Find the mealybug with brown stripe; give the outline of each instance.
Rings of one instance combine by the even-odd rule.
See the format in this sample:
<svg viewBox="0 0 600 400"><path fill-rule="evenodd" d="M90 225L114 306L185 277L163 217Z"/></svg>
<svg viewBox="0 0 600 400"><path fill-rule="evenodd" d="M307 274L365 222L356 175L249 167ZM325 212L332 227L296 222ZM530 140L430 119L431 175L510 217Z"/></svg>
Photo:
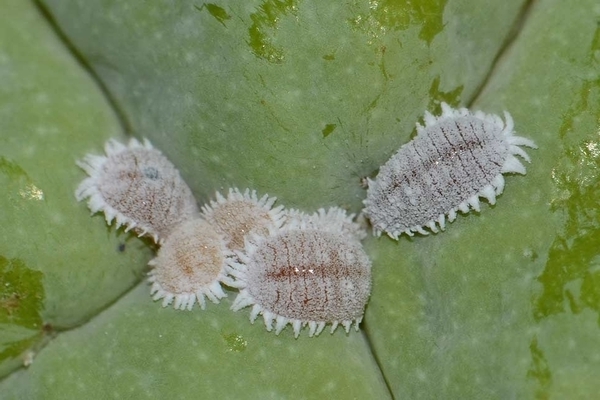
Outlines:
<svg viewBox="0 0 600 400"><path fill-rule="evenodd" d="M231 308L235 311L251 305L252 309L250 318L253 323L261 313L268 331L274 330L277 335L290 323L297 338L303 326L309 325L309 336L317 335L330 323L332 332L341 324L348 333L352 325L358 330L371 289L371 263L359 241L359 228L351 229L349 217L344 212L334 209L329 212L322 210L312 215L297 213L289 218L281 229L272 228L268 236L253 235L247 240L244 252L238 252L239 260L229 259L229 274L235 279L231 285L241 289Z"/></svg>

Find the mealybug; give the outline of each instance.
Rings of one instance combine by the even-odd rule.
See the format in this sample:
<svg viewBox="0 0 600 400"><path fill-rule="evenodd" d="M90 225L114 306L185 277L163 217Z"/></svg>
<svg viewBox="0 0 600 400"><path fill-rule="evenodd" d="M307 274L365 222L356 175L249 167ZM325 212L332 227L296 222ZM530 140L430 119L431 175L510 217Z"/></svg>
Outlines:
<svg viewBox="0 0 600 400"><path fill-rule="evenodd" d="M199 213L195 198L175 167L158 150L154 149L147 139L142 143L132 138L127 146L112 139L105 144L106 156L88 155L76 163L90 176L81 182L75 193L78 202L89 197L88 206L93 213L103 210L108 225L116 218L117 227L125 224L127 230L132 229L141 235L147 234L153 237L156 242L165 238L175 226Z"/></svg>
<svg viewBox="0 0 600 400"><path fill-rule="evenodd" d="M280 227L283 221L282 206L272 208L276 198L265 195L259 199L255 191L245 190L243 194L236 188L230 188L226 198L217 191L215 200L206 205L202 206L202 216L214 226L216 230L224 236L229 248L233 250L240 250L244 248L244 238L251 233L267 236L270 226Z"/></svg>
<svg viewBox="0 0 600 400"><path fill-rule="evenodd" d="M412 236L414 232L428 234L424 227L434 232L445 228L446 217L451 223L459 211L466 213L471 208L479 212L479 197L486 198L492 206L504 187L503 173L526 173L525 168L515 156L519 156L529 162L530 158L520 146L536 147L533 141L515 135L512 117L505 111L505 123L499 116L470 111L464 108L456 110L442 102L442 115L437 117L425 112L425 126L417 125L417 136L398 150L381 168L375 180L369 180L364 212L370 220L374 231L379 236L383 231L396 240L403 233Z"/></svg>
<svg viewBox="0 0 600 400"><path fill-rule="evenodd" d="M162 306L166 308L174 299L174 308L191 310L196 300L203 310L205 306L205 297L217 304L226 295L221 286L221 282L226 283L230 281L226 274L226 259L234 254L226 246L223 237L207 222L200 218L196 218L181 224L164 240L156 258L150 261L149 265L153 267L149 274L149 281L152 285L151 292L154 300L163 299Z"/></svg>
<svg viewBox="0 0 600 400"><path fill-rule="evenodd" d="M353 322L358 330L371 289L371 262L356 237L343 232L337 227L316 226L301 219L287 222L282 228L272 230L269 236L252 235L243 253L238 253L239 260L229 262L230 274L234 279L232 286L239 288L240 292L232 306L233 311L252 305L250 318L252 323L261 313L268 331L272 330L275 321L275 333L279 334L289 322L293 326L294 336L298 336L303 326L309 325L309 336L318 335L327 323L331 323L331 333L341 323L348 332Z"/></svg>

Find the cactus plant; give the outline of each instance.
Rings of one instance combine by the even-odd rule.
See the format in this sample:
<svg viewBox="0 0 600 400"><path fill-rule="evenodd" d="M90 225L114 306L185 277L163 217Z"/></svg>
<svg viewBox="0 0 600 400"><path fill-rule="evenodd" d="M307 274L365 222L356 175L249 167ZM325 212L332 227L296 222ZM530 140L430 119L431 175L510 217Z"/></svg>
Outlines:
<svg viewBox="0 0 600 400"><path fill-rule="evenodd" d="M4 398L81 398L95 393L97 398L343 398L590 398L599 391L600 251L599 171L600 72L600 10L595 2L457 0L320 2L315 0L185 1L40 0L7 2L0 17L0 369L0 392ZM514 118L516 134L533 139L540 148L529 152L532 162L525 177L507 177L505 190L494 207L484 204L485 212L462 215L442 233L407 238L368 237L364 243L373 264L373 290L361 331L295 339L290 326L277 336L229 309L235 290L219 304L207 304L206 310L179 311L152 302L145 274L154 249L151 242L107 226L102 215L91 216L83 203L77 203L72 193L84 176L74 162L89 152L100 152L107 138L148 137L177 167L201 204L229 187L251 188L277 197L282 204L309 212L332 205L360 213L366 192L360 184L415 134L415 124L426 109L437 115L441 101L499 114L506 108Z"/></svg>

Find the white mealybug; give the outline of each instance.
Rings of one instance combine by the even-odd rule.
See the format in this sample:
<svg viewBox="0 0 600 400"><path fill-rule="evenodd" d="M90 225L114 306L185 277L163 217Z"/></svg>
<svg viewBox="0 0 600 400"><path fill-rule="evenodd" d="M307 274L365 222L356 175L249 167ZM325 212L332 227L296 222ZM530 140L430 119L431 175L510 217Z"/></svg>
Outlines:
<svg viewBox="0 0 600 400"><path fill-rule="evenodd" d="M174 299L174 308L191 310L196 300L203 310L205 306L205 297L217 304L221 298L226 297L220 283L229 283L231 279L226 276L226 259L234 254L227 249L223 237L207 222L200 218L195 218L176 227L170 235L164 240L156 258L150 261L149 265L153 267L149 274L149 280L151 284L151 294L154 300L163 299L162 306L167 307Z"/></svg>
<svg viewBox="0 0 600 400"><path fill-rule="evenodd" d="M240 250L244 248L245 237L251 233L262 235L268 235L270 225L279 228L283 222L282 206L273 208L276 198L265 195L259 199L255 191L246 190L243 194L236 188L230 188L226 199L218 191L216 195L216 201L211 201L209 205L202 206L202 216L214 226L216 230L224 236L229 248L233 250Z"/></svg>
<svg viewBox="0 0 600 400"><path fill-rule="evenodd" d="M275 333L279 334L289 322L292 326L296 338L303 326L309 325L309 336L318 335L328 323L332 323L331 332L341 323L348 333L353 322L358 330L371 289L371 264L359 241L352 235L340 231L339 226L314 226L301 218L294 221L288 221L281 229L272 229L269 236L252 235L247 241L245 251L238 253L239 260L229 262L229 273L234 279L232 286L239 288L240 292L232 305L234 312L252 304L250 319L252 323L262 313L267 330L271 331L275 321Z"/></svg>
<svg viewBox="0 0 600 400"><path fill-rule="evenodd" d="M112 138L105 145L106 156L88 155L76 163L90 176L81 182L75 193L78 202L89 197L88 206L93 213L103 210L108 225L116 218L117 227L125 224L127 230L134 229L140 236L147 234L153 237L156 242L165 238L174 227L199 213L196 201L191 191L171 162L152 146L147 139L141 143L132 138L127 146L122 144Z"/></svg>
<svg viewBox="0 0 600 400"><path fill-rule="evenodd" d="M537 148L533 141L515 135L513 121L509 113L504 112L505 122L497 115L485 114L479 111L473 113L464 108L456 110L442 102L442 116L436 117L426 111L424 119L426 126L417 125L417 137L401 147L395 155L382 166L375 180L369 180L364 212L369 219L375 233L379 236L383 231L396 240L403 232L412 237L414 232L429 234L424 228L428 228L434 233L444 229L446 218L451 222L455 219L458 211L466 213L471 208L479 212L479 197L485 198L492 206L504 187L503 173L526 173L525 168L515 155L519 156L529 162L530 158L519 145Z"/></svg>

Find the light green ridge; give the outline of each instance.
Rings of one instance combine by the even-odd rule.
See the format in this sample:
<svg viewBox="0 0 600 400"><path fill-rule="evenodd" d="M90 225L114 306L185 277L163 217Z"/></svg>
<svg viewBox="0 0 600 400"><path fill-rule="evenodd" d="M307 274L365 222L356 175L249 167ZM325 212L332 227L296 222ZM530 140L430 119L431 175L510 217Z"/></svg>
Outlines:
<svg viewBox="0 0 600 400"><path fill-rule="evenodd" d="M140 280L150 252L140 241L107 227L102 216L91 218L85 205L76 203L73 191L85 175L74 163L87 152L101 152L106 138L122 136L116 118L97 87L72 57L31 3L20 1L4 2L0 19L0 258L1 262L0 285L0 377L24 362L19 354L44 336L42 330L50 332L79 325L95 315ZM35 323L25 322L14 314L35 316ZM126 244L125 251L118 251L120 244Z"/></svg>
<svg viewBox="0 0 600 400"><path fill-rule="evenodd" d="M50 399L81 398L94 394L95 398L116 398L120 397L152 399L178 398L182 399L203 398L237 399L328 398L385 399L390 397L361 334L354 332L347 336L341 329L332 336L327 331L318 338L309 338L305 332L296 340L289 328L277 336L265 330L261 318L252 326L248 319L249 309L234 313L228 310L232 302L227 299L218 305L210 303L205 311L184 312L161 308L159 304L149 301L149 288L141 285L112 307L82 327L61 335L41 352L29 369L12 374L2 384L3 393L16 398L41 398Z"/></svg>
<svg viewBox="0 0 600 400"><path fill-rule="evenodd" d="M527 150L532 159L527 175L507 177L505 190L494 206L483 206L480 215L471 213L450 224L445 233L428 237L404 238L397 243L384 238L368 243L379 267L375 272L374 293L367 316L367 329L382 368L397 398L458 398L587 399L596 397L600 390L599 381L594 378L600 371L600 337L599 333L600 283L597 266L600 245L598 209L600 101L598 57L598 21L600 7L592 0L576 5L558 1L542 1L535 4L517 40L501 59L488 84L472 108L500 113L504 109L511 111L518 134L535 140L540 150Z"/></svg>
<svg viewBox="0 0 600 400"><path fill-rule="evenodd" d="M114 97L137 135L148 136L179 168L201 202L208 200L215 190L232 186L249 187L277 196L287 206L311 209L337 204L358 212L364 193L359 179L375 172L400 144L408 140L418 118L432 101L446 100L453 104L468 101L481 84L516 19L523 1L487 2L486 7L474 7L467 1L392 2L353 1L346 3L309 0L225 1L207 3L158 1L150 3L133 0L125 5L109 1L49 1L44 1L75 46L81 50ZM324 135L324 128L336 124L336 129ZM215 14L232 17L226 20L216 19Z"/></svg>

